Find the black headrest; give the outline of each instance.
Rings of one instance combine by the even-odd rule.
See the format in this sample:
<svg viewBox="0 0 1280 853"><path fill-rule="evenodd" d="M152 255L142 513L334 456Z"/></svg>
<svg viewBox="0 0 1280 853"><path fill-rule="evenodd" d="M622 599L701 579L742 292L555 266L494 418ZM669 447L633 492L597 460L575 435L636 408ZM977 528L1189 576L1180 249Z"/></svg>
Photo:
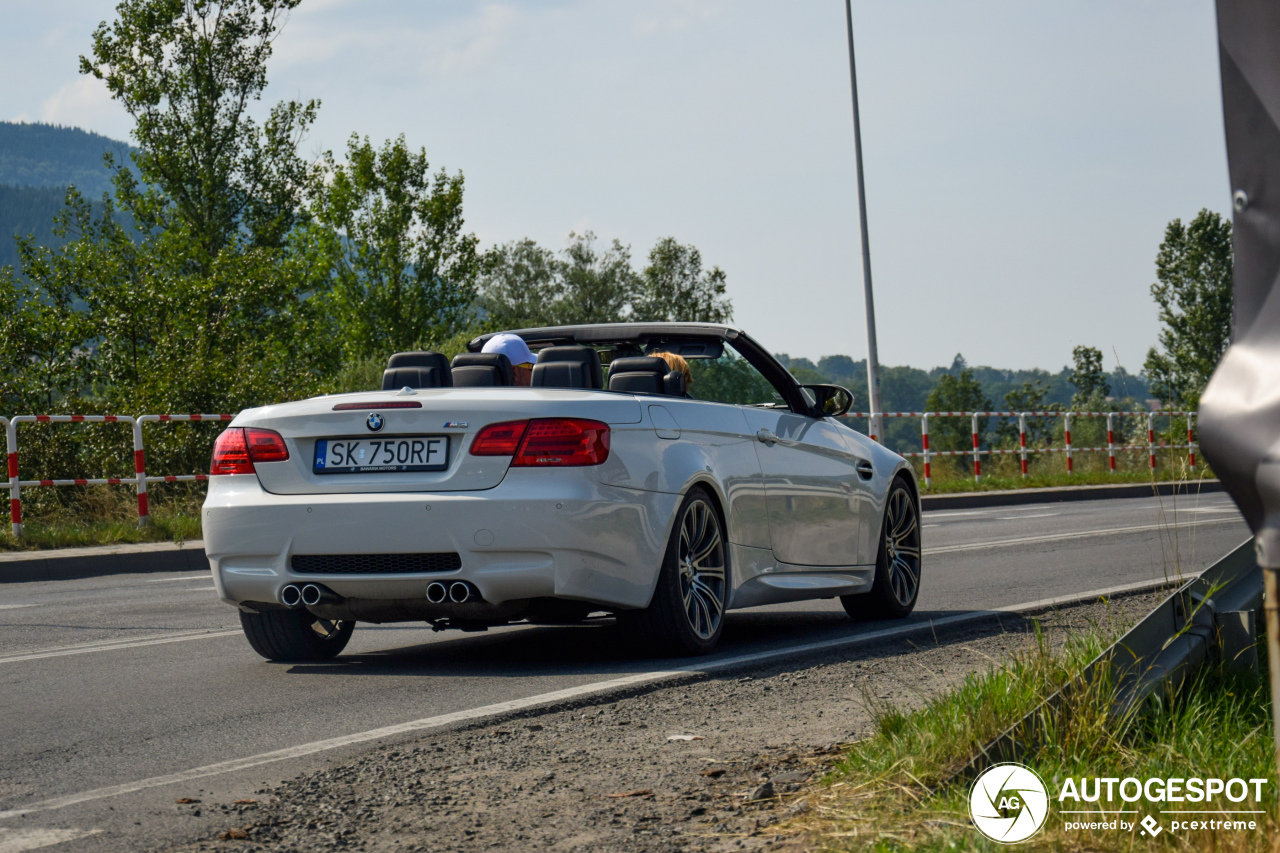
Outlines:
<svg viewBox="0 0 1280 853"><path fill-rule="evenodd" d="M679 371L671 371L666 361L656 357L626 357L617 359L610 364L609 381L608 387L610 391L653 394L673 396L684 396L687 389L686 380L683 373Z"/></svg>
<svg viewBox="0 0 1280 853"><path fill-rule="evenodd" d="M603 373L599 356L594 349L584 346L558 346L544 349L539 352L533 369L531 385L538 387L584 388L603 389Z"/></svg>
<svg viewBox="0 0 1280 853"><path fill-rule="evenodd" d="M453 359L451 371L454 387L477 387L510 386L515 384L513 367L507 355L500 353L463 353Z"/></svg>
<svg viewBox="0 0 1280 853"><path fill-rule="evenodd" d="M615 359L610 365L610 378L617 374L635 372L655 373L661 375L667 373L670 369L664 359L657 357L646 356L642 357L624 357Z"/></svg>
<svg viewBox="0 0 1280 853"><path fill-rule="evenodd" d="M453 383L448 361L443 354L435 352L407 352L394 354L388 361L388 366L383 375L382 390L387 391L397 390L404 387L419 388L444 387L452 387Z"/></svg>

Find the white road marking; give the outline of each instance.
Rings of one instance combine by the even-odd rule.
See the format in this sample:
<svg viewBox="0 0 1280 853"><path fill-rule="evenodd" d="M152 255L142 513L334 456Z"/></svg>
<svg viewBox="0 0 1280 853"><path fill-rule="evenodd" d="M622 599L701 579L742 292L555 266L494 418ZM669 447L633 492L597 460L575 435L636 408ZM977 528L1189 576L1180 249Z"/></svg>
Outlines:
<svg viewBox="0 0 1280 853"><path fill-rule="evenodd" d="M935 518L948 518L966 516L983 515L1002 510L1003 508L995 509L968 511L924 511L922 515Z"/></svg>
<svg viewBox="0 0 1280 853"><path fill-rule="evenodd" d="M1002 547L1078 539L1120 534L1150 531L1169 531L1174 532L1187 528L1215 524L1234 523L1238 520L1223 518L1184 522L1175 524L1165 523L1101 529L1034 536L955 545L924 549L924 554L928 555L971 551Z"/></svg>
<svg viewBox="0 0 1280 853"><path fill-rule="evenodd" d="M91 836L102 832L102 830L56 829L24 828L20 829L0 828L0 853L20 853Z"/></svg>
<svg viewBox="0 0 1280 853"><path fill-rule="evenodd" d="M19 609L28 607L37 606L36 604L5 604L0 606L0 610L8 610Z"/></svg>
<svg viewBox="0 0 1280 853"><path fill-rule="evenodd" d="M301 744L256 755L233 759L164 775L44 800L1 812L0 820L9 819L195 780L316 754L326 751L429 730L639 686L644 686L806 654L891 639L940 627L952 627L1001 615L1033 611L1127 592L1168 586L1170 579L1161 578L989 610L951 615L934 620L921 620L888 628L827 640L714 660L676 670L663 670L634 674L526 697Z"/></svg>
<svg viewBox="0 0 1280 853"><path fill-rule="evenodd" d="M1233 505L1228 507L1206 507L1180 508L1175 511L1179 512L1204 513L1238 513L1239 509Z"/></svg>
<svg viewBox="0 0 1280 853"><path fill-rule="evenodd" d="M186 577L176 577L156 579L150 579L146 582L153 583L168 582L201 580L205 579L209 573L205 571L201 571Z"/></svg>
<svg viewBox="0 0 1280 853"><path fill-rule="evenodd" d="M44 649L12 655L0 656L0 664L10 663L56 657L133 648L145 646L228 636L240 634L242 630L238 629L204 629L163 634L146 637L115 640L106 640L69 646Z"/></svg>
<svg viewBox="0 0 1280 853"><path fill-rule="evenodd" d="M1000 516L995 519L998 520L1020 520L1034 518L1054 517L1063 514L1059 512L1050 512L1048 513L1042 513L1017 516Z"/></svg>
<svg viewBox="0 0 1280 853"><path fill-rule="evenodd" d="M186 592L201 592L216 591L216 587L212 586L205 587L193 588L182 591Z"/></svg>

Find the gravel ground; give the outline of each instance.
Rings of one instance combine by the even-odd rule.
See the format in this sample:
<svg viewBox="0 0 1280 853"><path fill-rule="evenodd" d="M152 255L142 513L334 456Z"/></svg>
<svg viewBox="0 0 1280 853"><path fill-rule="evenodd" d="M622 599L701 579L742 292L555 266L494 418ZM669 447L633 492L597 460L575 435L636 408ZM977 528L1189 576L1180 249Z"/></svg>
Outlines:
<svg viewBox="0 0 1280 853"><path fill-rule="evenodd" d="M375 750L360 758L259 792L254 800L181 804L176 807L223 817L226 829L173 851L468 851L491 850L631 851L712 851L805 849L804 841L781 833L774 825L810 807L822 772L838 759L844 746L869 734L876 706L912 707L1031 642L1032 619L1010 616L988 623L876 646L855 647L821 657L647 691L609 701L563 708L426 736L419 740ZM1120 630L1150 611L1163 596L1151 593L1035 614L1051 644L1095 624Z"/></svg>

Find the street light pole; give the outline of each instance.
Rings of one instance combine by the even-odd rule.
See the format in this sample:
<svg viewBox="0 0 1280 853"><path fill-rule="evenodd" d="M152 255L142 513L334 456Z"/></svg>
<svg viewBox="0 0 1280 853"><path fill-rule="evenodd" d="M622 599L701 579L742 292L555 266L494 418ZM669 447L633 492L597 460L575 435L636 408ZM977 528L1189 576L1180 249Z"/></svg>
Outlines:
<svg viewBox="0 0 1280 853"><path fill-rule="evenodd" d="M855 66L851 0L846 0L846 13L851 84L855 157L861 236L863 279L868 350L867 370L868 374L869 405L872 416L870 427L873 439L883 440L883 425L881 417L878 352L874 308L862 155L859 112Z"/></svg>

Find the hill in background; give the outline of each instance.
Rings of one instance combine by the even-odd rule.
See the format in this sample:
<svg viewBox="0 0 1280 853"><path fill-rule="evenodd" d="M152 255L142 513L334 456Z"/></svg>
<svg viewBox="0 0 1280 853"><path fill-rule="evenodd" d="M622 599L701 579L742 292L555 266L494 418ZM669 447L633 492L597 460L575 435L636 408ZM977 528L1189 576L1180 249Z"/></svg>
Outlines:
<svg viewBox="0 0 1280 853"><path fill-rule="evenodd" d="M112 191L111 172L104 166L103 155L109 151L126 163L131 149L127 144L81 129L36 123L0 122L0 266L17 264L17 255L13 236L33 233L38 243L51 246L60 243L52 231L53 218L62 207L67 187L74 184L91 202Z"/></svg>
<svg viewBox="0 0 1280 853"><path fill-rule="evenodd" d="M108 151L115 153L119 161L128 162L129 145L92 132L49 124L0 122L0 184L16 187L65 188L74 183L87 198L94 199L111 190L111 173L104 167L103 156Z"/></svg>

